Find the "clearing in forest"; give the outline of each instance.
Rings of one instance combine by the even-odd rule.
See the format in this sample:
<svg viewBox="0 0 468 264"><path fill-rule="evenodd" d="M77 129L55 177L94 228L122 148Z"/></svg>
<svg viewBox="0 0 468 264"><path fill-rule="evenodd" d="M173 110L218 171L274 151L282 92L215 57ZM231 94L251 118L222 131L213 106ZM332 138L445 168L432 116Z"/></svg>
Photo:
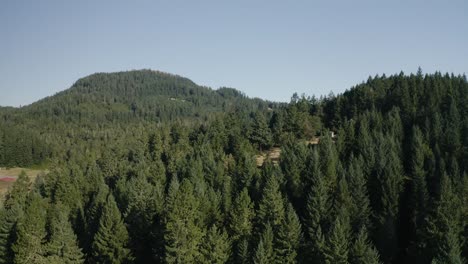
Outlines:
<svg viewBox="0 0 468 264"><path fill-rule="evenodd" d="M6 195L5 194L10 186L15 182L17 178L23 170L24 170L29 177L31 182L34 182L36 177L42 172L47 172L44 170L39 170L24 168L0 168L0 196Z"/></svg>

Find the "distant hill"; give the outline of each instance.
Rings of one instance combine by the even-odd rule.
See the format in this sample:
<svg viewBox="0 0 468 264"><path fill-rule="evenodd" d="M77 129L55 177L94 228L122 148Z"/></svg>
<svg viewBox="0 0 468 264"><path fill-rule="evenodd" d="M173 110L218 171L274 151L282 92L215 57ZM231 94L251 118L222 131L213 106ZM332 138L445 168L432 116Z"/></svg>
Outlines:
<svg viewBox="0 0 468 264"><path fill-rule="evenodd" d="M20 108L6 107L0 107L0 164L15 166L26 166L32 164L37 164L49 157L56 156L55 150L59 149L64 150L61 146L84 140L88 142L105 137L121 135L129 126L153 126L163 123L181 122L193 124L206 121L227 112L242 112L265 111L271 107L275 108L277 104L258 99L250 99L240 91L230 88L221 88L216 90L198 85L186 78L176 75L150 70L136 70L131 71L112 73L97 73L80 79L70 88L26 106Z"/></svg>
<svg viewBox="0 0 468 264"><path fill-rule="evenodd" d="M129 122L137 120L159 121L169 121L189 117L206 117L213 112L232 111L237 109L248 110L266 109L270 103L259 99L250 99L241 92L231 88L221 88L216 90L198 85L186 78L176 75L150 70L137 70L113 73L97 73L78 80L72 87L53 96L48 97L18 110L24 118L41 119L56 119L67 122L114 122L119 120Z"/></svg>

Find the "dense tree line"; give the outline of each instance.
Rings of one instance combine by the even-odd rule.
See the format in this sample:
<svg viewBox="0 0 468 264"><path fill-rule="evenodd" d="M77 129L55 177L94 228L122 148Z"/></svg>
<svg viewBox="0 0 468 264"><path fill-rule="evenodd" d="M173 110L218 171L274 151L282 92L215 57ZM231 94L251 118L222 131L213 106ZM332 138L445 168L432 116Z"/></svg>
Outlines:
<svg viewBox="0 0 468 264"><path fill-rule="evenodd" d="M25 166L36 165L52 157L66 157L66 151L85 146L83 142L87 143L87 148L95 149L97 144L106 144L110 137L119 137L126 133L120 132L135 126L155 127L174 122L188 124L205 123L225 112L241 111L246 112L276 108L279 104L249 98L235 89L223 87L217 90L199 86L186 78L166 73L148 70L112 73L97 73L78 80L71 88L27 106L19 108L0 108L0 166Z"/></svg>
<svg viewBox="0 0 468 264"><path fill-rule="evenodd" d="M5 263L465 263L468 258L468 83L465 76L442 75L438 73L427 75L420 73L413 75L376 76L340 95L318 99L294 96L289 104L274 108L234 109L217 114L202 122L169 122L159 125L141 120L131 128L118 122L71 132L64 127L55 137L64 150L52 153L50 173L31 183L25 174L21 176L7 195L0 213L0 262ZM278 145L282 150L279 164L267 161L258 167L254 156ZM321 137L318 144L307 143L314 136ZM53 137L54 131L44 131L42 138Z"/></svg>

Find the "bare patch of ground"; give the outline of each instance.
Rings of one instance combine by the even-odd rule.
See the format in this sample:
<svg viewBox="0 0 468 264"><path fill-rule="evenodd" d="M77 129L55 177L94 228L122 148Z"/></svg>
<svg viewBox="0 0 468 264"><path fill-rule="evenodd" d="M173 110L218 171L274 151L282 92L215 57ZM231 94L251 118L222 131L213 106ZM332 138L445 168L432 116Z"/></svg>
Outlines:
<svg viewBox="0 0 468 264"><path fill-rule="evenodd" d="M0 196L4 196L8 190L13 184L16 180L19 175L20 175L21 171L25 171L26 173L29 177L31 182L34 182L36 177L42 172L47 172L44 170L39 170L23 168L0 168Z"/></svg>
<svg viewBox="0 0 468 264"><path fill-rule="evenodd" d="M256 163L258 167L261 167L266 160L270 160L274 165L277 165L279 162L281 151L282 150L278 147L274 147L267 151L260 154L261 155L256 155Z"/></svg>

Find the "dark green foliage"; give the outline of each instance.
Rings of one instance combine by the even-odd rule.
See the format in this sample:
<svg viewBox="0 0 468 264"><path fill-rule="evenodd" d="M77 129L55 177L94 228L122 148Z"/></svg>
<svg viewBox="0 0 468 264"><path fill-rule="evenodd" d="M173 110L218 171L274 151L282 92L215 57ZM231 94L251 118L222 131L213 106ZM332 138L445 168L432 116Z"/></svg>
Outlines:
<svg viewBox="0 0 468 264"><path fill-rule="evenodd" d="M101 263L110 263L114 264L121 263L125 263L132 259L130 251L127 246L128 242L128 233L123 221L119 210L112 194L109 193L103 206L101 215L99 219L99 225L92 244L92 255L96 262Z"/></svg>
<svg viewBox="0 0 468 264"><path fill-rule="evenodd" d="M55 204L50 209L47 227L48 231L48 238L45 246L47 254L46 261L49 263L64 263L71 264L84 263L84 256L80 248L78 247L77 238L69 221L68 209L64 206L60 204Z"/></svg>
<svg viewBox="0 0 468 264"><path fill-rule="evenodd" d="M31 193L28 198L24 213L24 217L19 218L17 225L17 237L12 247L14 254L14 263L20 264L35 263L47 263L47 251L45 246L47 234L46 230L47 202L37 194Z"/></svg>
<svg viewBox="0 0 468 264"><path fill-rule="evenodd" d="M17 222L22 216L22 208L18 205L14 205L7 208L3 208L0 212L0 263L5 264L9 263L13 263L14 255L12 248L13 243L16 239L17 226Z"/></svg>
<svg viewBox="0 0 468 264"><path fill-rule="evenodd" d="M458 226L460 214L459 199L454 193L451 181L446 174L443 174L441 180L441 194L439 199L436 203L436 206L432 213L428 221L427 230L427 239L429 246L429 251L433 259L433 263L465 263L461 255L461 244L459 238L460 227Z"/></svg>
<svg viewBox="0 0 468 264"><path fill-rule="evenodd" d="M349 259L351 264L376 264L380 263L379 259L379 255L376 249L372 245L368 238L367 230L363 227L359 232L351 248L350 255Z"/></svg>
<svg viewBox="0 0 468 264"><path fill-rule="evenodd" d="M273 231L271 225L267 222L264 229L257 247L254 257L254 263L257 264L265 264L274 263L274 262L276 258L274 250L273 243L274 236Z"/></svg>
<svg viewBox="0 0 468 264"><path fill-rule="evenodd" d="M280 263L296 263L297 259L299 246L301 242L302 238L302 229L300 221L292 205L288 204L285 217L281 226L278 232L276 242L275 253Z"/></svg>
<svg viewBox="0 0 468 264"><path fill-rule="evenodd" d="M348 263L348 258L350 243L350 229L348 224L339 219L338 218L332 226L323 250L325 257L325 262L330 264L335 263L343 264ZM346 221L346 219L343 220Z"/></svg>
<svg viewBox="0 0 468 264"><path fill-rule="evenodd" d="M267 179L266 185L263 190L263 195L259 205L259 209L257 213L258 218L258 222L262 225L268 224L275 232L278 231L284 220L285 215L285 211L283 198L279 188L278 178L277 180L274 174L269 179Z"/></svg>
<svg viewBox="0 0 468 264"><path fill-rule="evenodd" d="M166 263L188 263L197 261L201 257L199 249L204 235L204 231L201 225L201 216L199 212L200 206L200 202L194 195L193 185L188 180L184 180L178 189L172 184L168 194L171 199L167 202L170 203L167 214L165 239L166 243Z"/></svg>
<svg viewBox="0 0 468 264"><path fill-rule="evenodd" d="M262 113L258 112L255 113L253 120L252 131L249 132L250 136L249 137L251 142L256 145L260 150L265 149L269 147L272 143L272 139L271 132L268 126L268 124L265 117Z"/></svg>
<svg viewBox="0 0 468 264"><path fill-rule="evenodd" d="M212 226L208 231L203 240L200 251L202 255L201 262L204 263L226 263L231 254L231 245L227 233L224 231L219 231L216 226Z"/></svg>
<svg viewBox="0 0 468 264"><path fill-rule="evenodd" d="M468 84L465 76L434 74L375 76L342 94L317 98L294 95L289 104L268 103L258 99L249 99L235 89L223 88L216 91L197 85L185 78L153 71L133 71L111 74L95 74L78 81L68 90L23 108L0 108L0 166L48 165L48 173L32 184L23 172L6 195L0 214L0 263L354 263L466 263L468 254ZM257 160L258 155L271 153L274 145L274 154L280 152L280 159Z"/></svg>
<svg viewBox="0 0 468 264"><path fill-rule="evenodd" d="M248 241L250 241L252 234L253 224L252 222L254 217L253 204L249 195L247 189L244 188L234 201L232 208L229 215L229 223L228 225L233 243L233 257L237 263L244 263L248 260L249 252L248 254L249 248Z"/></svg>

